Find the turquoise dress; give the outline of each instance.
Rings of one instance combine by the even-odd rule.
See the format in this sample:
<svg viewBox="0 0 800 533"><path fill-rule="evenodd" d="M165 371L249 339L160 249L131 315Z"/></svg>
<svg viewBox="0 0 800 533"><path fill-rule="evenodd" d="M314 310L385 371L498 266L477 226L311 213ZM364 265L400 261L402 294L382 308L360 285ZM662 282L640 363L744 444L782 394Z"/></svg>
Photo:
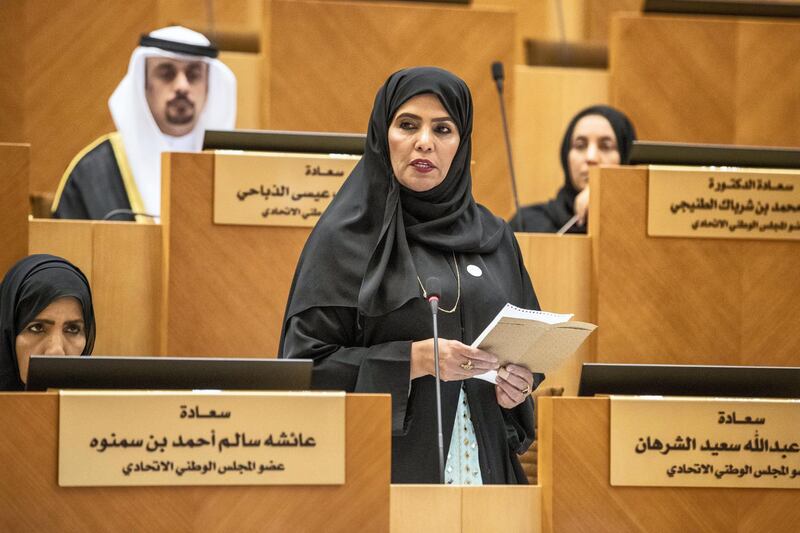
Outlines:
<svg viewBox="0 0 800 533"><path fill-rule="evenodd" d="M478 449L477 440L465 391L462 386L459 396L453 430L445 467L445 483L456 485L483 485L478 456Z"/></svg>

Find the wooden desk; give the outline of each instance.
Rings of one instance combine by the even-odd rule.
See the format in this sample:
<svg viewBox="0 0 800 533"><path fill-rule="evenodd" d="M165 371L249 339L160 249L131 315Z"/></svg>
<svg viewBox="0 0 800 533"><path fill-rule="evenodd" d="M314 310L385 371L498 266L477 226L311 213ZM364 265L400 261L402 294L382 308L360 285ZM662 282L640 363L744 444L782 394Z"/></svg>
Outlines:
<svg viewBox="0 0 800 533"><path fill-rule="evenodd" d="M800 297L800 242L795 241L665 238L647 237L647 167L609 167L591 170L592 189L589 225L592 237L593 286L593 314L599 326L596 334L598 362L800 366L800 315L796 312Z"/></svg>
<svg viewBox="0 0 800 533"><path fill-rule="evenodd" d="M391 485L391 533L435 532L440 533L482 533L493 531L528 533L541 533L541 486L488 486Z"/></svg>
<svg viewBox="0 0 800 533"><path fill-rule="evenodd" d="M609 483L609 424L610 400L606 398L538 398L539 431L539 476L543 500L543 531L565 533L688 532L727 533L795 532L800 521L800 490L631 487L612 487Z"/></svg>
<svg viewBox="0 0 800 533"><path fill-rule="evenodd" d="M305 532L334 531L342 532L359 531L387 532L389 528L390 438L390 397L386 395L348 395L346 402L346 483L338 486L130 487L63 488L57 485L58 395L54 393L0 393L0 425L5 428L0 441L0 531L139 531L162 532L191 531L300 531Z"/></svg>

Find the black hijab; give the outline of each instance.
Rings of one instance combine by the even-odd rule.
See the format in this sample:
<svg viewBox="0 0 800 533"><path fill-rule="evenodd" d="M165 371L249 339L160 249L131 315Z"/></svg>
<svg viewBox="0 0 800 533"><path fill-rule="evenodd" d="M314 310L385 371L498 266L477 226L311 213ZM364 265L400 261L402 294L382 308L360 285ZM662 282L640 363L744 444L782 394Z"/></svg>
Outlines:
<svg viewBox="0 0 800 533"><path fill-rule="evenodd" d="M53 301L59 298L68 296L75 297L81 305L85 327L86 343L82 355L91 354L95 338L95 324L90 287L85 275L76 267L64 259L52 255L36 254L25 258L16 263L6 274L0 286L0 390L24 390L24 385L20 378L16 352L16 337L33 319Z"/></svg>
<svg viewBox="0 0 800 533"><path fill-rule="evenodd" d="M635 129L629 119L621 112L611 107L602 105L596 105L584 109L574 116L568 125L562 140L560 151L560 159L564 177L564 184L558 192L555 198L542 205L542 209L557 229L563 227L574 215L574 201L579 192L573 185L570 172L568 159L571 148L574 129L579 120L590 115L598 115L607 119L615 134L621 164L627 164L629 160L630 150L636 137ZM570 232L586 233L586 226L579 227L575 224ZM535 231L535 229L524 228L528 231Z"/></svg>
<svg viewBox="0 0 800 533"><path fill-rule="evenodd" d="M472 197L470 168L473 115L471 95L466 84L450 72L435 67L421 67L402 70L391 75L377 93L368 127L365 153L317 224L306 244L297 266L284 321L284 329L290 318L312 307L336 306L357 307L360 313L367 316L384 315L421 296L416 270L409 247L411 241L445 252L488 253L495 250L502 239L504 222L476 203ZM415 192L401 185L394 176L390 160L388 137L389 126L399 107L413 97L422 94L435 94L458 128L460 143L445 179L429 191Z"/></svg>

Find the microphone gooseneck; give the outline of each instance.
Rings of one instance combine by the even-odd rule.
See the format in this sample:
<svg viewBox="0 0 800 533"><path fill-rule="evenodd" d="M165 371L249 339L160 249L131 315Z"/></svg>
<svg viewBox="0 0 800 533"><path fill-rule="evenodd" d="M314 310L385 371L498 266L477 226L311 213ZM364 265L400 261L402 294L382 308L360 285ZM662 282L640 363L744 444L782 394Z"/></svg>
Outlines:
<svg viewBox="0 0 800 533"><path fill-rule="evenodd" d="M111 210L103 216L102 221L107 221L111 220L116 217L123 215L137 217L135 216L140 216L155 219L159 216L155 215L142 212L137 212L130 209L122 208L117 208Z"/></svg>
<svg viewBox="0 0 800 533"><path fill-rule="evenodd" d="M426 281L426 298L430 305L432 318L433 332L434 360L436 395L436 407L438 438L439 472L440 483L444 485L444 455L442 421L441 396L441 382L439 370L438 326L437 315L439 301L441 294L441 281L436 277L429 277Z"/></svg>
<svg viewBox="0 0 800 533"><path fill-rule="evenodd" d="M503 95L504 81L504 70L502 62L494 61L491 67L492 75L497 88L499 99L502 122L510 172L512 189L515 211L515 215L511 226L517 231L522 231L521 217L519 199L517 189L512 152Z"/></svg>

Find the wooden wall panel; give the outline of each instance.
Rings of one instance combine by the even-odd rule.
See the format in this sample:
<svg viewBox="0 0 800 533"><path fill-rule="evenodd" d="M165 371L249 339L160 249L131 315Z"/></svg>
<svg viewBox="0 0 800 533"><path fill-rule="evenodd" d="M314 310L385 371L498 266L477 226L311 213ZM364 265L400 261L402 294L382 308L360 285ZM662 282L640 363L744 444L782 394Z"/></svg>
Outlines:
<svg viewBox="0 0 800 533"><path fill-rule="evenodd" d="M784 146L800 147L800 127L797 122L800 115L800 73L797 60L800 55L800 22L782 22L772 21L768 24L763 22L743 20L738 24L736 85L737 96L733 112L736 118L736 144Z"/></svg>
<svg viewBox="0 0 800 533"><path fill-rule="evenodd" d="M28 251L28 215L29 211L28 194L30 145L0 143L0 279L14 263L26 256Z"/></svg>
<svg viewBox="0 0 800 533"><path fill-rule="evenodd" d="M608 43L610 30L611 20L616 14L627 11L636 12L641 11L643 4L643 0L586 0L586 6L584 10L584 37L587 41Z"/></svg>
<svg viewBox="0 0 800 533"><path fill-rule="evenodd" d="M559 236L547 234L518 233L517 237L525 264L533 283L542 310L560 313L571 313L575 315L574 320L591 321L591 241L589 237L576 235ZM569 395L577 394L582 363L593 361L592 343L588 341L556 371L548 374L542 386L547 387L564 387L564 394Z"/></svg>
<svg viewBox="0 0 800 533"><path fill-rule="evenodd" d="M800 365L800 316L796 311L800 295L800 281L795 273L800 271L800 243L715 239L648 238L646 234L647 170L643 167L594 169L590 215L593 250L594 315L597 325L597 360L603 362L750 365Z"/></svg>
<svg viewBox="0 0 800 533"><path fill-rule="evenodd" d="M800 22L728 18L649 16L626 14L615 18L612 27L610 67L611 75L610 95L612 104L629 114L635 124L640 138L666 141L797 146L800 142L800 131L794 118L800 110L800 91L796 90L800 77L796 67L796 59L800 54Z"/></svg>
<svg viewBox="0 0 800 533"><path fill-rule="evenodd" d="M163 184L171 189L162 193L162 198L170 198L169 206L162 213L163 231L167 262L164 295L169 295L164 314L164 355L185 356L238 356L271 357L277 354L283 316L296 264L310 230L305 228L257 227L214 225L212 210L213 167L214 155L210 153L196 154L177 153L163 156L167 179Z"/></svg>
<svg viewBox="0 0 800 533"><path fill-rule="evenodd" d="M496 91L490 72L491 62L502 59L506 66L506 95L508 108L512 110L514 85L513 74L515 14L505 11L409 4L402 5L292 1L272 1L271 26L266 54L271 57L270 102L263 105L270 110L261 123L273 129L365 132L376 91L391 73L401 68L418 65L437 65L453 71L469 84L475 103L473 189L476 199L501 217L511 214L510 183ZM303 21L301 32L297 21Z"/></svg>
<svg viewBox="0 0 800 533"><path fill-rule="evenodd" d="M794 532L800 516L800 492L795 490L625 487L611 487L609 483L609 400L605 398L538 398L540 451L539 461L544 511L544 531L562 533L618 533L637 532L682 533L686 532L727 533Z"/></svg>
<svg viewBox="0 0 800 533"><path fill-rule="evenodd" d="M572 117L580 110L591 105L608 103L608 72L604 70L549 67L531 67L517 65L515 69L515 97L513 113L515 127L513 145L520 200L521 205L545 201L553 197L564 182L564 175L560 160L560 145L567 126Z"/></svg>
<svg viewBox="0 0 800 533"><path fill-rule="evenodd" d="M25 0L6 0L0 4L0 49L4 51L0 56L0 71L3 75L3 81L0 85L0 142L20 142L25 138L22 128L24 117L24 82L22 73L24 72L24 51L23 42L19 34L19 28L25 19Z"/></svg>
<svg viewBox="0 0 800 533"><path fill-rule="evenodd" d="M121 532L138 531L161 532L192 531L216 532L233 531L291 531L306 532L329 531L389 531L390 433L390 397L386 395L348 395L346 403L346 484L337 486L117 487L61 488L57 485L58 395L41 393L0 394L0 424L14 431L4 431L0 439L0 456L15 459L0 461L0 531L94 531Z"/></svg>
<svg viewBox="0 0 800 533"><path fill-rule="evenodd" d="M268 5L268 1L262 0L226 0L209 2L208 0L158 0L158 27L176 24L180 24L205 33L213 27L218 31L248 33L261 33L261 18L265 3Z"/></svg>

